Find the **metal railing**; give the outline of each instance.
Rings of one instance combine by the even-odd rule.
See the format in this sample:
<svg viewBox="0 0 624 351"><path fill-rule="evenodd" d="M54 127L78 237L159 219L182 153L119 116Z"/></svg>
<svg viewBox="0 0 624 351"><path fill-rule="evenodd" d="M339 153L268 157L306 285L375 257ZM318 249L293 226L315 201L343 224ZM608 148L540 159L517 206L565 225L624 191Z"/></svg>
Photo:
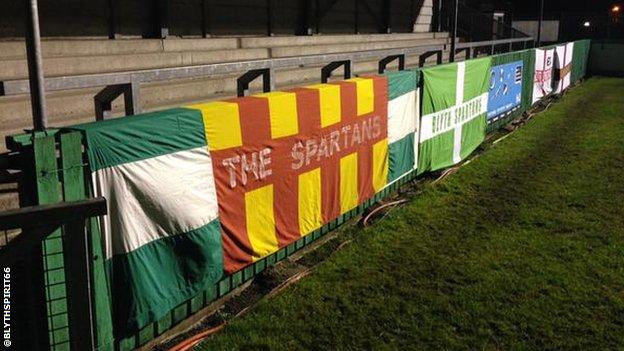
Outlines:
<svg viewBox="0 0 624 351"><path fill-rule="evenodd" d="M40 269L29 275L40 280L36 283L48 290L36 296L29 296L30 301L38 301L35 311L45 310L59 299L67 306L65 313L49 312L47 316L32 318L25 322L37 324L38 330L47 331L36 337L48 340L40 347L71 344L72 349L89 349L95 343L113 339L99 329L93 332L92 316L93 306L76 304L76 301L96 301L97 292L108 291L104 289L96 290L98 279L84 282L90 278L89 271L95 277L97 265L94 258L85 256L85 250L96 256L97 252L84 247L98 235L89 236L89 230L85 231L83 218L103 214L99 212L81 213L79 207L71 209L72 202L61 205L21 209L17 212L0 214L0 223L14 223L10 226L0 226L0 235L10 227L27 228L26 234L46 228L39 234L32 236L33 242L27 249L15 249L19 238L30 237L16 232L4 232L10 246L0 250L0 257L22 254L22 266ZM303 56L279 59L261 60L106 74L51 78L45 79L47 90L60 90L103 85L135 84L133 91L139 91L142 83L157 81L166 81L170 79L210 76L214 74L245 72L239 79L239 89L246 90L253 79L262 77L266 83L264 89L272 90L272 69L299 67L303 64L324 65L320 70L324 82L336 68L344 67L345 76L350 73L353 60L379 59L379 72L383 73L390 62L398 61L398 69L405 68L405 56L418 55L421 67L427 58L435 56L437 63L441 63L448 45L441 45L336 54ZM32 180L29 189L37 192L36 199L70 199L69 194L78 189L84 192L88 187L86 180L76 181L71 186L70 181L77 179L69 173L84 174L84 148L78 132L54 136L45 134L43 139L32 133L33 143L18 149L18 156L27 157L29 152L34 152L34 172L23 169L26 174L23 178ZM196 312L200 305L204 307L219 297L223 296L263 270L267 266L288 256L359 212L354 212L344 219L340 219L325 226L319 232L285 248L255 265L225 278L200 296L201 305L195 300L187 302L181 307L186 316ZM531 38L460 43L456 44L456 53L465 51L468 57L483 53L493 54L526 47L534 42ZM60 271L65 272L62 284L45 285L42 280L54 275ZM156 337L169 327L153 323L145 335ZM118 343L131 342L138 345L146 341L132 335L114 341ZM52 256L69 257L55 267L45 266ZM64 285L66 294L56 298L46 292ZM179 314L171 312L169 317L172 325L179 321ZM4 87L18 87L19 81L3 82ZM49 250L57 243L62 249L57 252ZM14 167L16 162L9 159L3 164ZM99 316L111 316L110 311L100 311ZM44 181L47 186L47 190L37 189ZM41 145L47 146L45 157L36 155L43 155ZM374 202L372 201L357 210L362 211ZM45 218L63 218L62 223ZM91 283L95 287L90 294L84 288L91 289ZM61 196L56 194L61 190L68 193ZM64 318L71 323L56 322ZM25 88L27 92L29 82L24 80ZM51 217L53 209L57 214ZM40 266L43 257L44 267ZM82 295L86 298L73 298ZM103 273L100 280L105 281ZM69 338L63 339L68 332Z"/></svg>
<svg viewBox="0 0 624 351"><path fill-rule="evenodd" d="M34 350L47 349L55 345L63 345L67 343L66 336L74 349L94 349L94 313L91 302L91 294L90 257L88 247L87 231L84 229L85 219L106 214L107 206L104 198L91 199L27 207L0 212L0 264L3 269L4 288L9 289L8 302L10 306L8 322L10 327L9 340L12 349ZM48 310L50 306L61 306L66 308ZM61 260L60 256L73 259ZM55 279L61 275L64 279ZM57 250L51 249L56 245Z"/></svg>
<svg viewBox="0 0 624 351"><path fill-rule="evenodd" d="M374 59L379 61L380 73L384 71L389 62L398 58L399 62L404 62L406 56L418 55L420 68L424 65L426 60L433 55L437 55L436 64L442 63L442 53L450 48L448 44L442 45L422 46L341 53L312 55L221 63L202 65L108 73L67 76L45 78L43 84L44 90L48 92L73 89L104 87L94 98L96 120L107 119L110 113L112 101L121 95L124 95L125 115L133 115L141 112L140 97L140 89L142 84L180 79L197 78L242 73L238 79L238 96L244 95L252 79L261 76L265 81L263 91L275 90L274 70L323 65L320 78L324 81L328 78L322 72L326 72L328 67L338 62L345 67L345 72L352 72L353 62ZM462 51L471 52L476 54L486 52L493 55L496 47L503 47L508 51L514 50L514 45L526 48L533 43L533 37L461 43L456 44L455 54ZM17 95L31 93L29 79L0 81L0 95Z"/></svg>
<svg viewBox="0 0 624 351"><path fill-rule="evenodd" d="M508 23L493 18L465 4L464 0L457 0L457 37L460 37L467 41L475 41L494 40L516 38L526 38L530 36L514 28ZM438 12L435 16L436 20L440 22L438 27L440 31L453 31L453 25L455 0L436 0L440 2L438 7L434 9Z"/></svg>

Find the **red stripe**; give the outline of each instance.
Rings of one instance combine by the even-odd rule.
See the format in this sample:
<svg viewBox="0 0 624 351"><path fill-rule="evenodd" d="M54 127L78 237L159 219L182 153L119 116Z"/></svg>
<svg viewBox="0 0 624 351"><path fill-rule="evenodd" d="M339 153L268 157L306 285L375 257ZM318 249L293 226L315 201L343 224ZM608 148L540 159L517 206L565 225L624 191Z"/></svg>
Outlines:
<svg viewBox="0 0 624 351"><path fill-rule="evenodd" d="M341 99L341 121L344 122L357 118L357 88L355 82L350 82L341 81L332 83L330 84L340 85Z"/></svg>
<svg viewBox="0 0 624 351"><path fill-rule="evenodd" d="M229 185L229 173L223 171L222 163L224 159L232 156L232 152L225 150L223 151L211 151L217 195L219 204L219 213L222 229L222 240L224 260L224 268L226 272L231 273L236 271L252 262L251 256L253 253L247 233L246 226L244 194L241 187L231 189Z"/></svg>
<svg viewBox="0 0 624 351"><path fill-rule="evenodd" d="M548 51L546 50L545 49L543 57L542 76L542 82L541 87L542 95L546 95L546 91L544 86L545 78L546 64Z"/></svg>
<svg viewBox="0 0 624 351"><path fill-rule="evenodd" d="M229 101L238 103L239 107L241 129L243 145L243 152L249 152L256 151L265 145L262 141L271 140L271 132L269 108L267 99L252 97L246 97L229 100Z"/></svg>
<svg viewBox="0 0 624 351"><path fill-rule="evenodd" d="M278 244L280 248L285 246L300 238L301 236L298 223L298 174L292 173L285 177L281 177L275 180L274 185L274 214Z"/></svg>
<svg viewBox="0 0 624 351"><path fill-rule="evenodd" d="M341 86L341 122L325 128L321 128L319 92L315 89L293 89L297 100L299 134L275 140L271 138L270 116L267 99L250 97L230 100L239 104L243 147L212 152L220 214L223 230L224 263L226 272L231 273L252 262L253 251L247 234L244 201L245 192L270 184L274 184L274 213L278 243L281 248L300 238L298 215L298 175L321 166L321 192L323 219L326 223L340 216L340 158L354 152L358 152L358 192L360 201L364 201L374 194L372 183L372 145L387 137L387 80L383 77L374 77L375 110L367 116L357 117L356 83L350 82L333 83ZM222 165L225 159L246 155L248 163L253 155L268 147L270 151L270 168L272 175L262 179L255 179L249 171L247 184L242 184L240 165L236 172L236 187L230 188L230 170ZM334 140L332 155L328 157L319 151L306 159L306 163L296 165L293 151L295 146L313 142L318 148L320 141L329 142L337 133L341 138ZM352 146L352 134L355 124L361 129L364 122L369 123L375 117L380 121L376 137L361 144Z"/></svg>
<svg viewBox="0 0 624 351"><path fill-rule="evenodd" d="M223 229L224 267L226 272L231 273L240 269L252 262L253 250L246 229L245 192L264 185L263 183L253 181L251 174L246 187L240 184L239 172L237 170L237 186L231 189L229 185L229 173L227 168L222 166L223 159L237 156L250 155L264 147L262 141L271 139L268 103L266 99L250 97L228 100L238 104L241 124L243 147L219 151L211 153L218 196L220 217Z"/></svg>
<svg viewBox="0 0 624 351"><path fill-rule="evenodd" d="M387 138L387 123L380 123L380 127L379 134L372 143L364 143L358 150L358 187L359 201L363 202L372 197L375 193L372 176L373 162L373 156L372 145L377 142ZM368 78L373 79L374 99L374 111L368 115L379 116L387 121L387 79L384 77L373 76ZM374 125L369 126L369 133L374 133ZM365 127L360 131L364 134Z"/></svg>
<svg viewBox="0 0 624 351"><path fill-rule="evenodd" d="M320 133L321 126L320 105L320 96L319 91L315 89L295 88L287 91L296 93L297 108L299 129L299 135L310 135L314 133Z"/></svg>
<svg viewBox="0 0 624 351"><path fill-rule="evenodd" d="M340 200L340 170L339 166L340 158L333 158L324 163L321 169L321 191L322 207L323 221L326 223L336 218L341 215Z"/></svg>
<svg viewBox="0 0 624 351"><path fill-rule="evenodd" d="M374 191L372 181L372 168L373 160L372 147L369 143L358 148L358 201L361 203L369 198L374 195Z"/></svg>
<svg viewBox="0 0 624 351"><path fill-rule="evenodd" d="M279 148L284 151L279 155L276 150L273 159L275 169L288 170L282 172L281 176L275 179L274 186L274 195L275 217L278 242L280 247L286 246L301 237L299 226L298 205L298 177L300 173L296 172L291 169L291 156L289 153L290 149ZM320 133L320 115L319 96L318 91L309 89L299 89L289 90L296 94L299 134L294 138L290 138L282 143L289 145L294 144L298 138Z"/></svg>

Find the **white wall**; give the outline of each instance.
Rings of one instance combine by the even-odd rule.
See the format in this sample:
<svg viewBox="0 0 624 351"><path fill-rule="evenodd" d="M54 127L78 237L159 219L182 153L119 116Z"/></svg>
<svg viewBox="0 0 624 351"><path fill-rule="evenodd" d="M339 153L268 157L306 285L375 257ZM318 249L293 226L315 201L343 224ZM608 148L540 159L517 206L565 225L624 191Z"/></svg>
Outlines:
<svg viewBox="0 0 624 351"><path fill-rule="evenodd" d="M559 33L559 20L546 20L542 22L541 35L541 42L554 42L558 41ZM533 36L531 37L537 38L538 26L538 21L512 21L512 27L527 34Z"/></svg>

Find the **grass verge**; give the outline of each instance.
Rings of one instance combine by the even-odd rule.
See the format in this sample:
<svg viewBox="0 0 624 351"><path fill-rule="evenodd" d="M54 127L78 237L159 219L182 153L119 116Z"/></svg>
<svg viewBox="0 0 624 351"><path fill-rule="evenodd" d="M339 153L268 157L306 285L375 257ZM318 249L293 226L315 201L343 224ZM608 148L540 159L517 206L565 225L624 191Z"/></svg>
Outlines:
<svg viewBox="0 0 624 351"><path fill-rule="evenodd" d="M232 322L221 332L199 345L202 350L241 349L312 349L317 350L358 349L620 349L624 347L624 130L624 79L593 78L573 90L546 112L535 117L525 126L437 185L429 187L404 206L391 212L383 221L364 229L353 227L343 229L342 235L353 242L331 255L308 276L276 298L266 300L247 316Z"/></svg>

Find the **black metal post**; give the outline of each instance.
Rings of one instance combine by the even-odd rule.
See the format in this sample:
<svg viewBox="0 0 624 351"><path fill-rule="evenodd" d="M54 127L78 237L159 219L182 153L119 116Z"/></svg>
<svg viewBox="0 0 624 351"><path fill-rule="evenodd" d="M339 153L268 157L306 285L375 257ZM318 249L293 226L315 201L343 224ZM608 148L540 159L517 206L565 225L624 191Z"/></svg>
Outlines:
<svg viewBox="0 0 624 351"><path fill-rule="evenodd" d="M396 60L398 61L398 70L401 71L405 69L405 56L404 54L401 54L397 55L391 55L386 57L378 62L378 72L379 74L383 74L386 70L388 64Z"/></svg>
<svg viewBox="0 0 624 351"><path fill-rule="evenodd" d="M29 79L31 98L31 104L34 130L41 131L47 129L47 118L45 96L44 77L42 63L42 58L40 36L40 32L37 0L29 0L27 3L26 44Z"/></svg>
<svg viewBox="0 0 624 351"><path fill-rule="evenodd" d="M437 32L442 32L443 30L443 22L442 24L443 18L443 13L442 15L443 7L442 0L437 0Z"/></svg>
<svg viewBox="0 0 624 351"><path fill-rule="evenodd" d="M384 0L382 4L383 8L382 14L383 18L384 33L388 34L391 33L391 20L390 15L391 17L391 12L390 10L391 4L390 0Z"/></svg>
<svg viewBox="0 0 624 351"><path fill-rule="evenodd" d="M541 31L543 18L544 8L544 0L540 0L540 10L538 24L537 43L538 48L540 45L541 47Z"/></svg>
<svg viewBox="0 0 624 351"><path fill-rule="evenodd" d="M357 34L359 33L359 0L354 0L354 33Z"/></svg>
<svg viewBox="0 0 624 351"><path fill-rule="evenodd" d="M207 26L207 15L208 17L207 10L207 0L201 0L201 28L202 38L206 38L208 33Z"/></svg>
<svg viewBox="0 0 624 351"><path fill-rule="evenodd" d="M458 8L458 0L454 0L453 9L453 18L451 36L451 42L449 58L449 62L454 62L455 60L457 33Z"/></svg>
<svg viewBox="0 0 624 351"><path fill-rule="evenodd" d="M320 11L321 13L320 6L320 2L319 0L315 0L315 22L315 26L316 34L319 34L320 32Z"/></svg>
<svg viewBox="0 0 624 351"><path fill-rule="evenodd" d="M343 67L343 77L345 80L351 78L351 72L352 64L350 60L345 60L341 61L334 61L322 67L321 72L321 83L327 83L333 72L339 67Z"/></svg>
<svg viewBox="0 0 624 351"><path fill-rule="evenodd" d="M115 39L116 35L115 30L116 32L115 15L114 8L115 8L114 4L114 0L108 0L107 2L108 18L108 35L109 39Z"/></svg>
<svg viewBox="0 0 624 351"><path fill-rule="evenodd" d="M275 89L274 79L274 75L270 68L264 68L262 69L256 69L248 71L237 79L237 96L240 97L247 96L249 92L249 86L252 81L261 76L263 80L263 92L266 93L271 91Z"/></svg>
<svg viewBox="0 0 624 351"><path fill-rule="evenodd" d="M273 32L272 13L272 1L270 0L266 0L267 18L267 34L268 36L272 36Z"/></svg>
<svg viewBox="0 0 624 351"><path fill-rule="evenodd" d="M313 33L311 26L311 22L312 0L298 0L297 5L297 19L295 31L295 35L312 35Z"/></svg>
<svg viewBox="0 0 624 351"><path fill-rule="evenodd" d="M413 29L415 25L416 24L417 16L415 12L415 0L410 0L410 24Z"/></svg>

